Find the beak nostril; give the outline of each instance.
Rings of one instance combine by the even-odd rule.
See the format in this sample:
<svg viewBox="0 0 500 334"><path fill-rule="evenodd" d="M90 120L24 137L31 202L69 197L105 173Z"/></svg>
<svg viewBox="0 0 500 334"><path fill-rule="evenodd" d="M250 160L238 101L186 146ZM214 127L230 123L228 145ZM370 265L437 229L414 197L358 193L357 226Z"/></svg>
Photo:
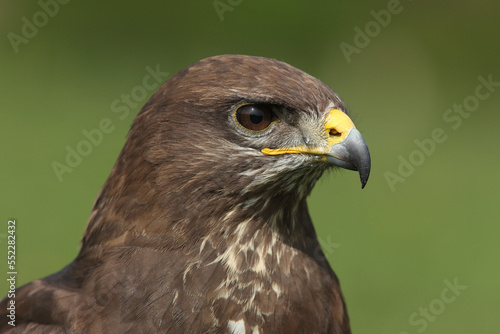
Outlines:
<svg viewBox="0 0 500 334"><path fill-rule="evenodd" d="M330 129L329 134L332 137L337 137L341 136L341 133L339 132L335 129Z"/></svg>

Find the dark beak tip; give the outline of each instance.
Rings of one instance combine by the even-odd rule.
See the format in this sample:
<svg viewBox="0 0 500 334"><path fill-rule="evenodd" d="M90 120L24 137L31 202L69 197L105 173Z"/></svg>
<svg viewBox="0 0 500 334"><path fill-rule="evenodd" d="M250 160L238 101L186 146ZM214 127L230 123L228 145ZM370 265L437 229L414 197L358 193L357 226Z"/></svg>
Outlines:
<svg viewBox="0 0 500 334"><path fill-rule="evenodd" d="M360 164L358 164L360 168L357 168L359 175L361 183L361 187L363 190L368 181L370 175L371 167L371 158L369 154L369 152L367 149L367 159Z"/></svg>
<svg viewBox="0 0 500 334"><path fill-rule="evenodd" d="M364 189L367 183L368 179L368 178L363 179L362 177L361 179L361 188Z"/></svg>

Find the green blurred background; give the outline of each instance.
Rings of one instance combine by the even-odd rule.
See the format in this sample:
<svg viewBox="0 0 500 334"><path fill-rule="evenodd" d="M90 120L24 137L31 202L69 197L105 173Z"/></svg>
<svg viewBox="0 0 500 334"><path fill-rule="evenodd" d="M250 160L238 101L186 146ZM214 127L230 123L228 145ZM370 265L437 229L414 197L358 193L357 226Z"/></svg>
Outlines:
<svg viewBox="0 0 500 334"><path fill-rule="evenodd" d="M500 86L475 107L473 103L479 75L500 82L500 3L496 1L400 1L346 1L272 2L240 0L165 2L142 1L103 2L90 0L59 4L58 12L45 22L41 6L35 2L0 2L1 186L0 203L3 229L0 233L2 253L6 253L5 233L8 218L17 218L18 284L22 284L58 270L76 256L94 198L105 181L126 138L130 123L148 97L142 98L123 121L110 109L113 101L142 83L147 66L173 74L199 59L218 54L233 53L267 56L287 62L325 81L346 101L372 152L372 173L367 187L361 191L355 172L330 173L319 182L309 199L311 213L330 262L340 277L355 333L498 333L500 309L500 262L499 189L500 137L499 124ZM74 148L84 137L81 131L95 129L103 118L111 119L115 127L60 183L50 165L55 161L64 163L67 145ZM435 144L433 153L423 156L414 140L428 141L434 128L442 128L447 141ZM448 109L466 100L473 111L460 124L443 120ZM392 186L387 181L388 173L399 174L401 159L410 159L419 165ZM464 286L452 303L443 303L442 290L455 281ZM36 34L14 47L9 39L21 40L26 21L40 25ZM382 27L372 15L390 7L394 12ZM346 58L340 45L357 46L358 50ZM368 27L369 41L355 36ZM0 287L3 295L7 288L3 278ZM6 270L6 260L2 259L0 267Z"/></svg>

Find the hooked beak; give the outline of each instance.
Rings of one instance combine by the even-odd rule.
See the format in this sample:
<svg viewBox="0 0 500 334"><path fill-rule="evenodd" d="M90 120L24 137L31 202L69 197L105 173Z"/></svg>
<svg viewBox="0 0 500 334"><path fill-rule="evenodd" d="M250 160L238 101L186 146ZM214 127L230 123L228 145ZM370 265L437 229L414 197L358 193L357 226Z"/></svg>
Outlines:
<svg viewBox="0 0 500 334"><path fill-rule="evenodd" d="M331 109L325 121L325 130L327 137L327 145L324 147L315 147L311 148L306 146L272 149L268 148L262 149L262 153L269 155L273 155L295 153L311 154L321 156L325 162L346 169L358 171L360 177L362 188L364 188L368 180L371 167L371 159L367 144L361 134L355 127L350 118L343 112L337 109Z"/></svg>
<svg viewBox="0 0 500 334"><path fill-rule="evenodd" d="M332 164L346 169L358 171L363 189L366 184L369 177L371 166L371 157L366 143L361 134L357 129L353 128L348 135L345 140L332 146L330 151L326 155L326 161Z"/></svg>

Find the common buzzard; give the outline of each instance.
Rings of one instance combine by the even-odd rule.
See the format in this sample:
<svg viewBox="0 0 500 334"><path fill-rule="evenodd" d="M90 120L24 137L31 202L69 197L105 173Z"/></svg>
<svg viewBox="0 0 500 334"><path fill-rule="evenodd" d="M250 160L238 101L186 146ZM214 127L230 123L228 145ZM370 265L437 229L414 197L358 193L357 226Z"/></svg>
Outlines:
<svg viewBox="0 0 500 334"><path fill-rule="evenodd" d="M350 333L347 311L337 278L322 252L307 208L306 197L325 170L337 166L358 171L364 187L370 173L370 155L364 139L346 114L346 106L335 92L319 80L283 62L266 58L237 55L224 55L204 59L184 69L167 81L147 102L135 119L124 147L95 202L79 253L75 260L59 272L21 287L16 293L16 327L9 325L6 310L8 297L0 303L1 333Z"/></svg>

